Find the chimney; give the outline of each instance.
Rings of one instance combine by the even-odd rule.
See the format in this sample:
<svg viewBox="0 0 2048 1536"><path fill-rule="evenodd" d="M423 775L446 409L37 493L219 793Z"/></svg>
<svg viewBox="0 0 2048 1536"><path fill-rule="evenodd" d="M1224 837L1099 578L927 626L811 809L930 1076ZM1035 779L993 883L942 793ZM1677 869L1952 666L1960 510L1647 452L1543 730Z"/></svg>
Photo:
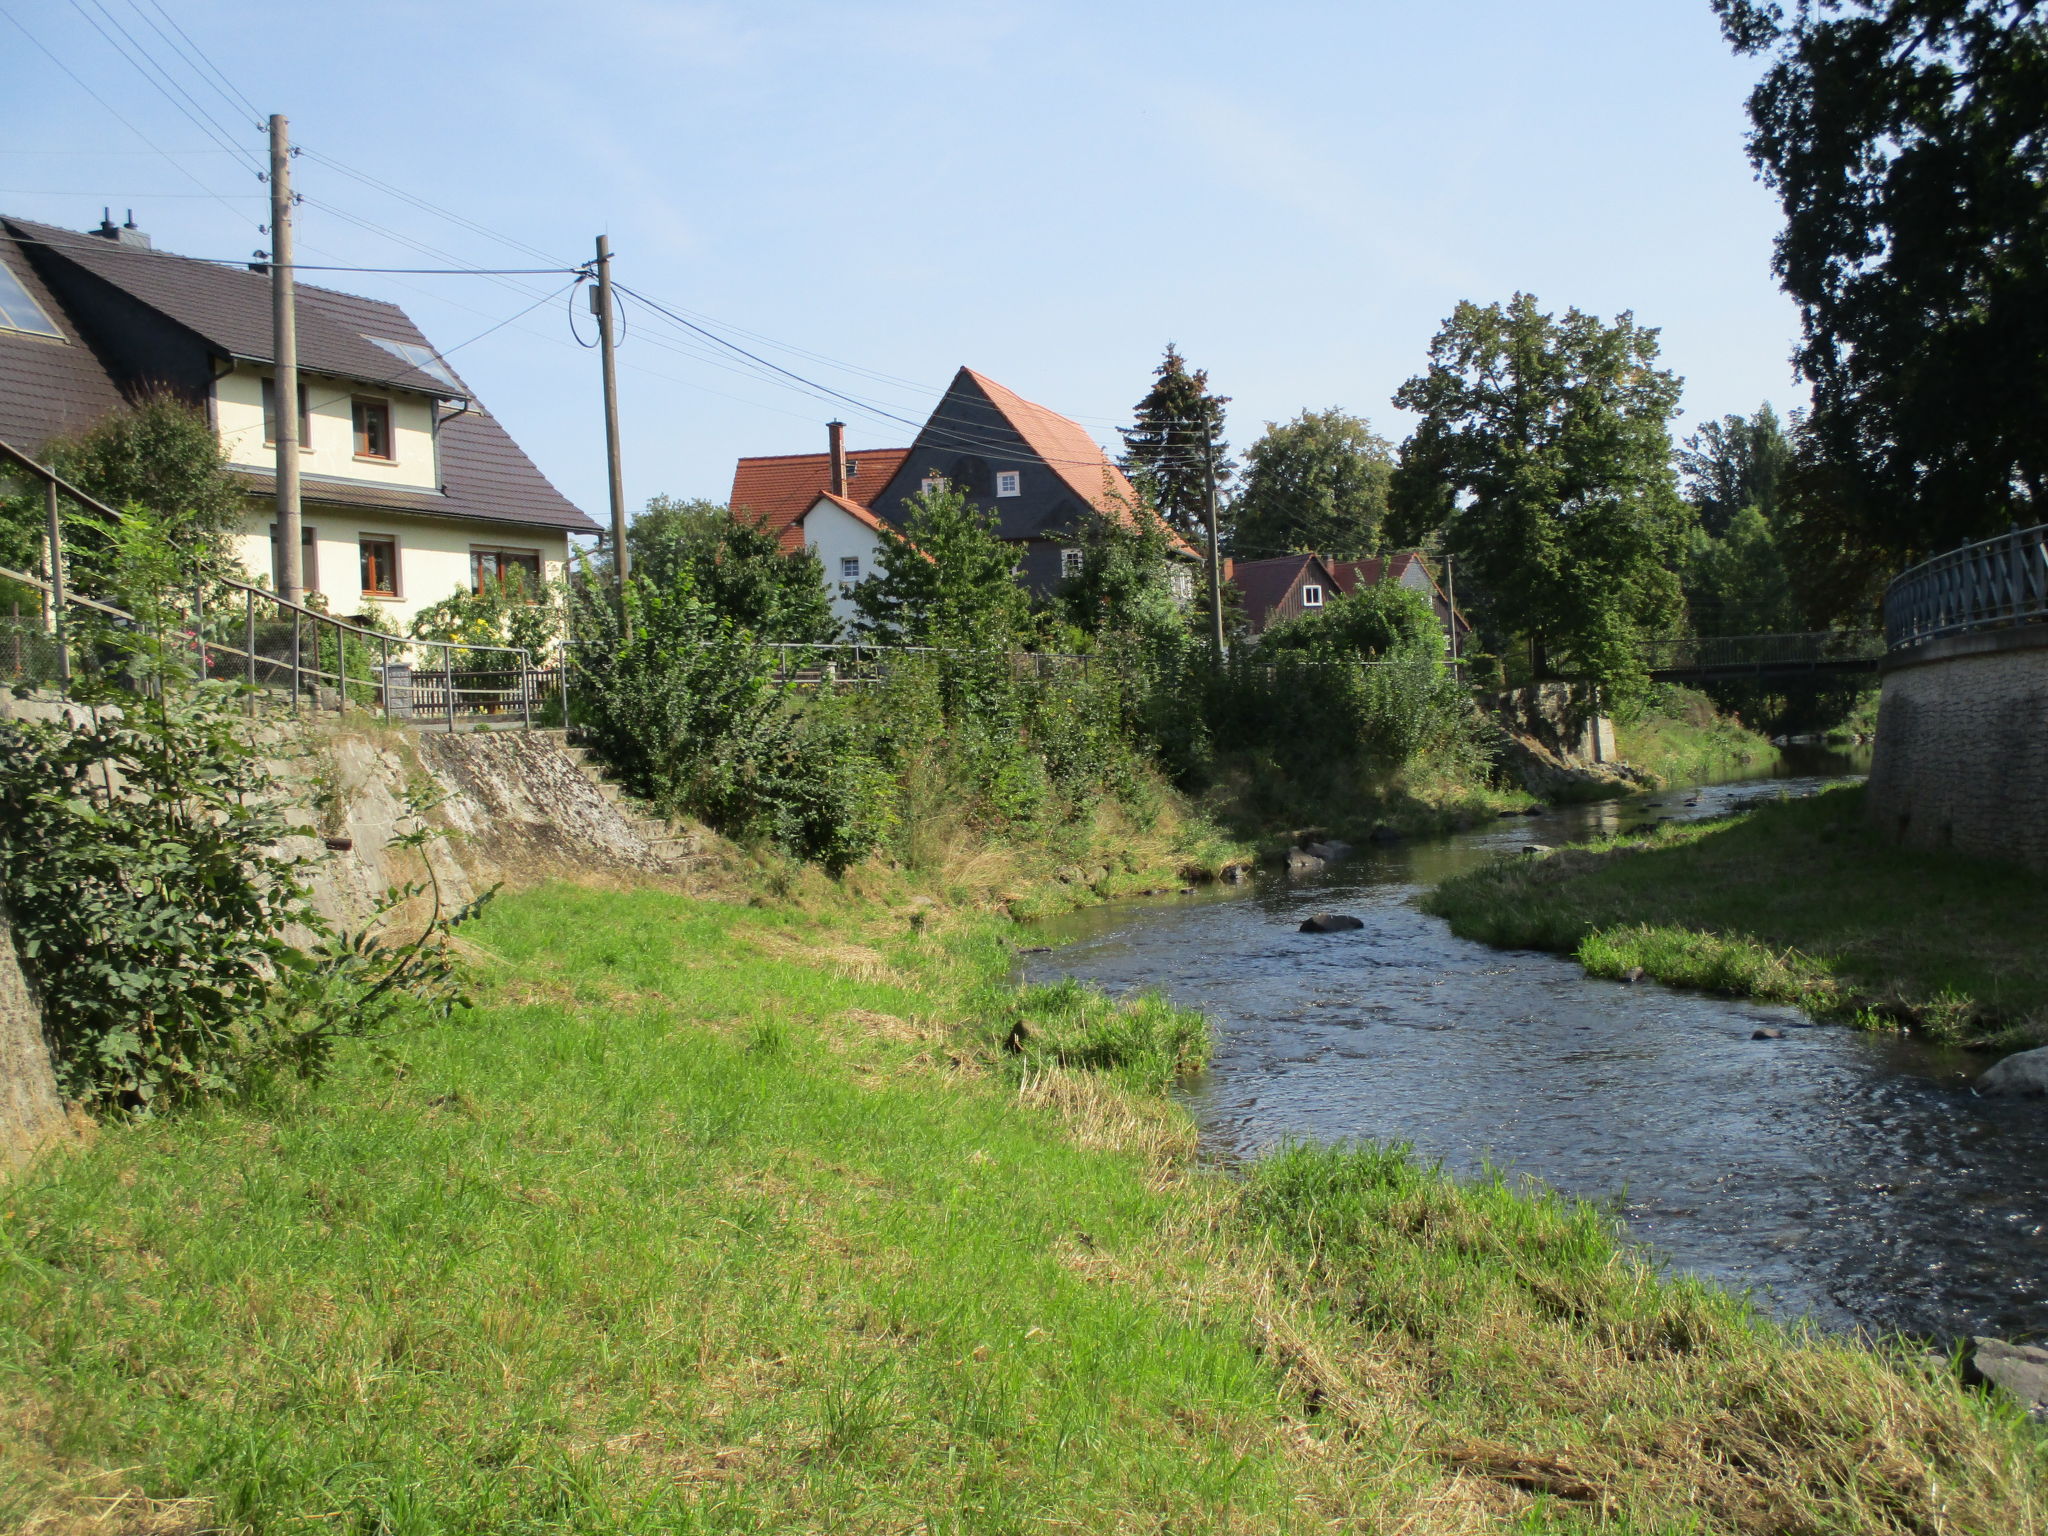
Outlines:
<svg viewBox="0 0 2048 1536"><path fill-rule="evenodd" d="M111 209L103 207L103 217L101 227L89 233L121 245L145 250L153 248L150 237L135 225L132 209L127 211L127 223L117 227L111 219Z"/></svg>
<svg viewBox="0 0 2048 1536"><path fill-rule="evenodd" d="M828 423L828 431L831 473L830 490L835 495L843 497L847 494L848 479L844 439L844 422L835 420Z"/></svg>

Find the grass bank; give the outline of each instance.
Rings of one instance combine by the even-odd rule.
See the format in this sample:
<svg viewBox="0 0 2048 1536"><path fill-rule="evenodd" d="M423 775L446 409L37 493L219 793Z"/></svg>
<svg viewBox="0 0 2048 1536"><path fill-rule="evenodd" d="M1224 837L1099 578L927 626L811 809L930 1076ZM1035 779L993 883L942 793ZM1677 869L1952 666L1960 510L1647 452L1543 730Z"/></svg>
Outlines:
<svg viewBox="0 0 2048 1536"><path fill-rule="evenodd" d="M1944 1041L1998 1048L2037 1044L2048 1034L2048 886L2030 873L1946 853L1901 850L1866 825L1860 787L1839 787L1809 799L1779 801L1722 821L1679 824L1499 864L1451 879L1424 900L1462 936L1506 948L1535 948L1573 954L1595 974L1619 978L1638 968L1657 980L1734 995L1799 1004L1818 1015L1878 1027L1907 1026Z"/></svg>
<svg viewBox="0 0 2048 1536"><path fill-rule="evenodd" d="M1155 1002L1117 1009L1072 987L1018 994L1003 984L1015 930L993 913L811 881L772 901L554 886L502 899L469 934L485 979L479 1010L405 1042L403 1069L357 1054L322 1087L163 1120L107 1125L87 1148L44 1159L0 1197L0 1528L34 1532L597 1533L719 1531L2011 1532L2043 1531L2048 1469L2040 1434L1918 1359L1796 1337L1704 1286L1651 1274L1590 1210L1490 1183L1462 1187L1390 1150L1293 1150L1236 1177L1194 1162L1188 1124L1159 1091L1205 1053L1200 1021Z"/></svg>
<svg viewBox="0 0 2048 1536"><path fill-rule="evenodd" d="M1743 725L1739 719L1720 713L1705 693L1668 685L1660 689L1650 705L1634 719L1616 721L1616 747L1623 761L1652 773L1668 784L1692 784L1738 776L1744 769L1773 760L1777 751L1767 738Z"/></svg>

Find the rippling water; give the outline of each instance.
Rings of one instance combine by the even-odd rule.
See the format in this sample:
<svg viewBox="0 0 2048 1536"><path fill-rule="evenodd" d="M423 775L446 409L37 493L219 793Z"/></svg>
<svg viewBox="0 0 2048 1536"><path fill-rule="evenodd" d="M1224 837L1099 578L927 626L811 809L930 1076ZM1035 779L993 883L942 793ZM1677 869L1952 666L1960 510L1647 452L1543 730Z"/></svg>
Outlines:
<svg viewBox="0 0 2048 1536"><path fill-rule="evenodd" d="M1515 820L1451 838L1366 852L1307 882L1262 881L1248 894L1100 908L1043 925L1055 952L1026 958L1031 980L1072 974L1115 991L1153 987L1211 1016L1218 1044L1211 1068L1185 1095L1212 1152L1248 1156L1285 1138L1402 1140L1459 1173L1495 1165L1605 1205L1672 1263L1743 1289L1779 1315L1807 1314L1825 1326L1948 1337L1973 1331L2020 1337L2048 1330L2048 1120L2038 1103L1979 1099L1968 1089L1982 1058L1809 1022L1795 1011L1588 978L1569 960L1468 944L1413 904L1420 890L1453 872L1532 843L1550 844L1658 816L1708 815L1758 795L1811 793L1823 780L1788 776ZM1303 916L1330 909L1358 915L1363 931L1311 936L1294 931ZM1752 1040L1760 1025L1784 1029L1783 1040Z"/></svg>

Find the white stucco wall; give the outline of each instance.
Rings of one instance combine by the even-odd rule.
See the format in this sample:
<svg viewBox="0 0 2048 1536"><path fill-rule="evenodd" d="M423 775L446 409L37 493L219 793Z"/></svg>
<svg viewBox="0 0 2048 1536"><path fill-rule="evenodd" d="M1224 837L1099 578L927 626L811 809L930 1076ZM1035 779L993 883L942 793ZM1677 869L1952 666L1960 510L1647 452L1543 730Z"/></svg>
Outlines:
<svg viewBox="0 0 2048 1536"><path fill-rule="evenodd" d="M817 553L823 565L826 588L831 595L833 615L842 623L851 622L856 610L841 574L843 559L859 559L861 581L878 574L882 542L872 529L833 503L820 500L800 519L807 545Z"/></svg>
<svg viewBox="0 0 2048 1536"><path fill-rule="evenodd" d="M416 612L470 586L474 549L531 551L540 555L544 580L561 580L569 552L567 531L524 526L381 512L322 504L308 498L303 505L302 524L315 535L312 568L307 571L307 586L323 595L329 611L344 616L375 609L391 628L407 630ZM271 527L275 519L272 503L254 498L236 542L238 555L255 582L268 587L272 580ZM364 537L390 538L397 544L398 595L395 599L364 594L361 589L359 540Z"/></svg>
<svg viewBox="0 0 2048 1536"><path fill-rule="evenodd" d="M348 381L301 372L308 407L307 438L301 445L301 472L384 485L435 490L440 485L434 429L435 402L423 396L398 391L378 390ZM216 382L215 420L231 464L266 470L275 467L275 448L265 443L261 385L272 369L242 363ZM391 461L357 457L354 452L353 400L359 395L383 400L390 404L394 453Z"/></svg>

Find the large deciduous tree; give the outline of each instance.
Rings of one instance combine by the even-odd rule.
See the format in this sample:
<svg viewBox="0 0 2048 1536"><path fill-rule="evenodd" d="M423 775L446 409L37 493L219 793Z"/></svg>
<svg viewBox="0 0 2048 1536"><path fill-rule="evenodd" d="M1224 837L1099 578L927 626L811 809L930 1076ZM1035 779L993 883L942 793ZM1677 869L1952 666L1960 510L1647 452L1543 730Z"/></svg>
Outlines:
<svg viewBox="0 0 2048 1536"><path fill-rule="evenodd" d="M1247 558L1309 550L1337 559L1358 559L1375 552L1385 515L1394 459L1391 444L1373 430L1368 421L1333 408L1303 412L1288 424L1269 423L1264 434L1247 450L1244 483L1232 506L1232 550Z"/></svg>
<svg viewBox="0 0 2048 1536"><path fill-rule="evenodd" d="M1223 441L1224 409L1230 399L1210 392L1206 370L1190 370L1175 346L1169 342L1162 363L1154 370L1155 382L1134 409L1134 426L1121 430L1126 449L1121 465L1169 525L1201 547L1207 535L1207 500L1205 458L1214 444L1217 486L1227 486L1236 469Z"/></svg>
<svg viewBox="0 0 2048 1536"><path fill-rule="evenodd" d="M878 574L853 589L861 632L879 643L995 651L1012 648L1028 617L1029 600L1014 576L1018 553L996 535L997 513L979 507L963 492L943 484L907 498L904 528L883 530Z"/></svg>
<svg viewBox="0 0 2048 1536"><path fill-rule="evenodd" d="M1707 422L1687 438L1675 457L1685 492L1706 532L1717 538L1723 536L1738 513L1754 507L1769 525L1777 526L1781 491L1793 454L1792 440L1768 401L1751 417L1730 413L1718 421ZM1795 411L1792 422L1797 428L1801 415Z"/></svg>
<svg viewBox="0 0 2048 1536"><path fill-rule="evenodd" d="M808 546L784 553L776 536L750 517L732 515L721 503L656 495L627 528L633 571L657 590L668 590L687 578L697 598L730 623L767 642L826 643L840 638L819 556Z"/></svg>
<svg viewBox="0 0 2048 1536"><path fill-rule="evenodd" d="M1471 597L1496 641L1527 640L1536 670L1560 669L1625 688L1641 680L1640 638L1676 624L1682 607L1674 566L1691 517L1674 484L1668 424L1675 412L1682 381L1658 367L1658 333L1624 313L1611 325L1574 309L1554 318L1525 293L1505 305L1461 303L1433 340L1428 371L1403 385L1394 402L1422 417L1394 473L1392 534L1403 543L1434 537L1458 562L1461 598Z"/></svg>
<svg viewBox="0 0 2048 1536"><path fill-rule="evenodd" d="M1793 478L1790 540L1811 606L1840 611L1869 597L1885 570L1955 542L2048 515L2048 198L2048 4L2026 0L1712 0L1735 49L1773 60L1751 98L1751 157L1784 204L1786 221L1775 265L1804 318L1798 365L1813 386L1813 409Z"/></svg>

